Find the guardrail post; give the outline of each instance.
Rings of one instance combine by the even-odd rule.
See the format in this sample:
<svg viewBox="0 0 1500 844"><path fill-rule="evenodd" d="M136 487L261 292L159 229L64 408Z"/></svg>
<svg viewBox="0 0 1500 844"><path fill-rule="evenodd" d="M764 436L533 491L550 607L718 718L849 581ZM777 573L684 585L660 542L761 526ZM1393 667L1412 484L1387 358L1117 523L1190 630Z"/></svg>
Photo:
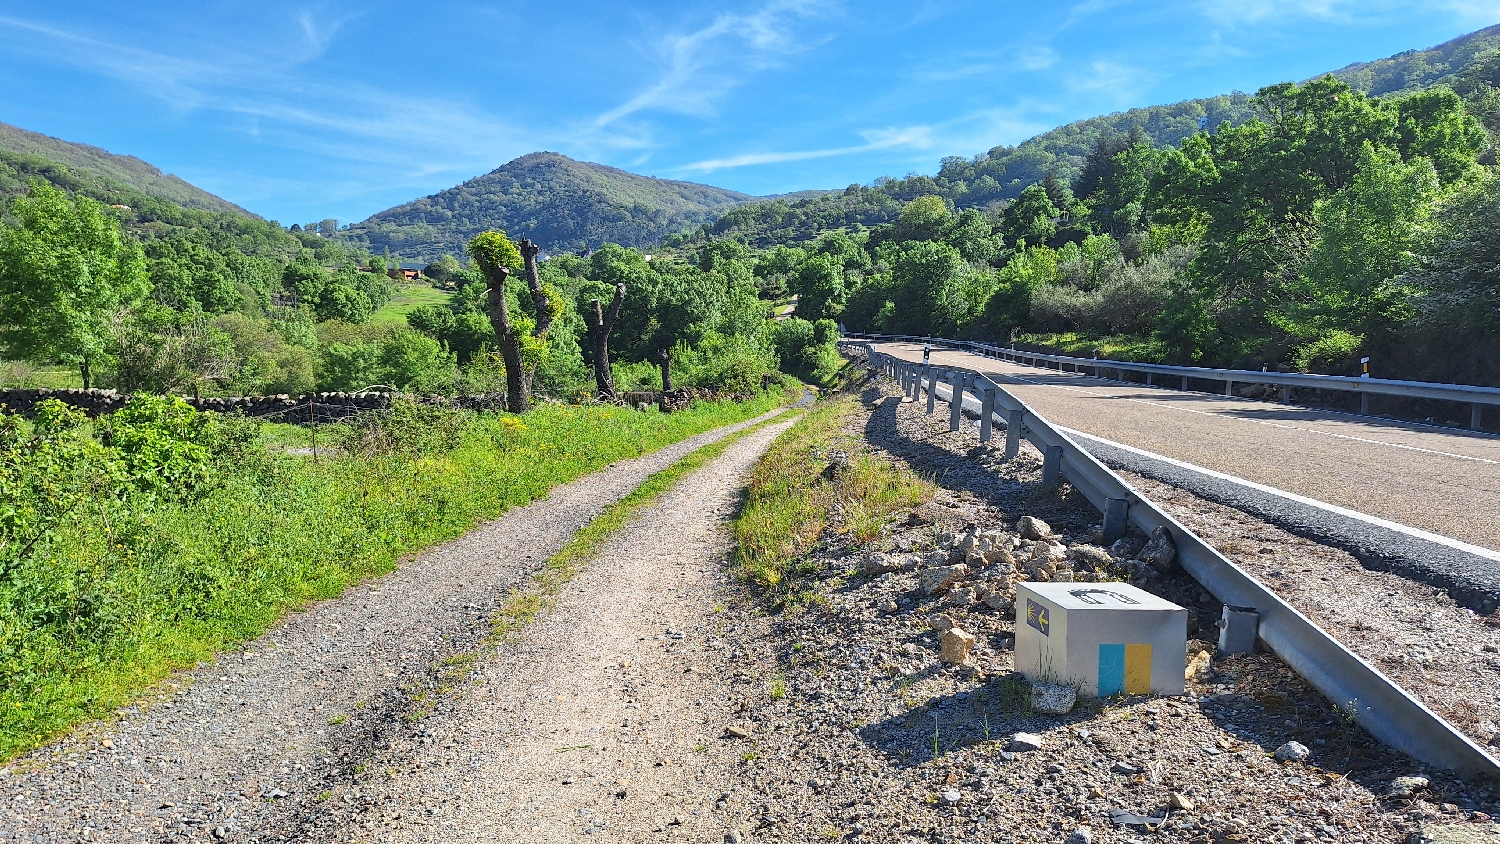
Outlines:
<svg viewBox="0 0 1500 844"><path fill-rule="evenodd" d="M935 413L935 407L937 392L937 383L939 376L938 370L929 366L927 383L928 389L926 413L930 415Z"/></svg>
<svg viewBox="0 0 1500 844"><path fill-rule="evenodd" d="M1008 461L1013 459L1018 455L1024 419L1024 410L1017 409L1007 411L1007 440L1004 455L1004 460Z"/></svg>
<svg viewBox="0 0 1500 844"><path fill-rule="evenodd" d="M1471 405L1471 418L1469 427L1474 430L1482 430L1482 414L1483 406L1477 403Z"/></svg>
<svg viewBox="0 0 1500 844"><path fill-rule="evenodd" d="M1181 381L1181 390L1185 392L1189 390L1189 380L1187 376L1182 376Z"/></svg>
<svg viewBox="0 0 1500 844"><path fill-rule="evenodd" d="M1124 536L1127 531L1129 500L1121 498L1108 498L1104 510L1104 518L1102 528L1103 542L1107 544L1113 543Z"/></svg>
<svg viewBox="0 0 1500 844"><path fill-rule="evenodd" d="M962 412L962 406L965 383L967 379L967 373L952 371L950 375L950 432L955 432L960 429Z"/></svg>
<svg viewBox="0 0 1500 844"><path fill-rule="evenodd" d="M1153 379L1154 373L1148 372L1146 374L1146 386L1153 386Z"/></svg>
<svg viewBox="0 0 1500 844"><path fill-rule="evenodd" d="M1046 447L1044 454L1042 485L1045 489L1056 486L1061 478L1063 451L1063 445Z"/></svg>
<svg viewBox="0 0 1500 844"><path fill-rule="evenodd" d="M1367 394L1361 394L1361 404L1360 411L1361 415L1369 415L1369 400L1370 396Z"/></svg>
<svg viewBox="0 0 1500 844"><path fill-rule="evenodd" d="M1227 380L1224 395L1228 397L1234 397L1234 381L1230 380Z"/></svg>
<svg viewBox="0 0 1500 844"><path fill-rule="evenodd" d="M1291 404L1290 396L1291 390L1290 386L1283 386L1281 392L1281 403L1286 404Z"/></svg>
<svg viewBox="0 0 1500 844"><path fill-rule="evenodd" d="M977 389L981 389L981 421L979 438L981 443L990 441L993 434L993 418L995 395L995 389L994 385L986 383Z"/></svg>

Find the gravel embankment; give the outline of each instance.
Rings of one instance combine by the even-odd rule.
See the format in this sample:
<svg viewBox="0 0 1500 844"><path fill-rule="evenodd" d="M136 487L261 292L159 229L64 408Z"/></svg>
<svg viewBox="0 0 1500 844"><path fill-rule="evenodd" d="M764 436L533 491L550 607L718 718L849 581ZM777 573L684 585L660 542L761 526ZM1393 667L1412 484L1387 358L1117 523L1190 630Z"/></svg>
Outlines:
<svg viewBox="0 0 1500 844"><path fill-rule="evenodd" d="M364 748L392 741L392 727L423 706L428 690L445 682L443 658L472 649L489 630L490 611L519 583L593 517L655 473L696 448L760 420L714 430L559 487L549 497L509 513L448 544L417 556L394 572L292 616L244 648L159 685L145 701L119 712L119 720L83 726L71 737L0 768L0 841L87 841L286 840L293 817L315 805L339 782L347 781Z"/></svg>
<svg viewBox="0 0 1500 844"><path fill-rule="evenodd" d="M1500 559L1475 553L1408 533L1348 516L1117 447L1085 434L1080 444L1113 469L1127 471L1185 491L1270 524L1286 532L1349 552L1368 568L1389 572L1439 588L1465 607L1485 615L1500 607Z"/></svg>
<svg viewBox="0 0 1500 844"><path fill-rule="evenodd" d="M1422 829L1440 841L1493 840L1496 795L1490 786L1441 776L1376 743L1272 655L1219 658L1189 682L1188 695L1172 698L1142 696L1083 701L1067 715L1043 715L1030 706L1030 687L1012 671L1013 610L995 610L977 597L1005 582L991 566L935 596L919 587L926 555L943 549L948 533L971 525L1009 537L1020 515L1043 515L1067 548L1078 580L1098 575L1087 571L1104 549L1084 550L1097 513L1074 501L1065 485L1060 498L1034 495L1040 460L1032 452L1007 465L979 445L973 427L948 434L946 414L927 416L884 384L885 399L869 394L874 409L862 423L868 440L896 459L935 476L943 490L893 531L885 548L903 569L871 577L859 573L865 553L833 535L813 556L822 563L815 587L827 600L774 618L779 667L749 703L755 754L741 775L755 810L755 841L950 842L1291 842L1416 842ZM1180 571L1165 577L1114 553L1103 570L1197 610L1205 624L1217 615L1218 604ZM951 666L940 661L939 615L978 638L968 664ZM1273 753L1292 740L1311 750L1304 761L1278 762ZM1111 810L1155 818L1154 828L1111 821ZM1011 738L1022 732L1040 737L1040 750L1022 750ZM1212 643L1200 640L1191 648L1212 651ZM1402 787L1398 777L1425 776Z"/></svg>
<svg viewBox="0 0 1500 844"><path fill-rule="evenodd" d="M1360 559L1345 550L1296 535L1249 514L1142 475L1124 473L1127 481L1333 636L1476 741L1495 750L1500 744L1500 617L1480 615L1458 604L1444 591L1399 575L1364 569Z"/></svg>

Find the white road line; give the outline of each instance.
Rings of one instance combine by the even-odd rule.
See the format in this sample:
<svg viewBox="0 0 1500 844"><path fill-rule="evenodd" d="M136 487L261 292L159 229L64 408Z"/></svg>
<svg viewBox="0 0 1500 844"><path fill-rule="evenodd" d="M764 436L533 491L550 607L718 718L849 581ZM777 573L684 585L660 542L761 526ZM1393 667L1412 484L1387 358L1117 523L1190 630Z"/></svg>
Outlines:
<svg viewBox="0 0 1500 844"><path fill-rule="evenodd" d="M1218 471L1137 448L1072 429L1056 426L1070 436L1090 440L1140 456L1159 461L1184 469L1325 511L1428 541L1491 560L1500 561L1500 552L1373 516L1223 473Z"/></svg>
<svg viewBox="0 0 1500 844"><path fill-rule="evenodd" d="M1243 418L1218 412L1198 410L1171 404L1111 394L1075 387L1044 383L1019 375L996 371L989 374L1031 384L1084 394L1144 404L1150 406L1230 420L1257 424L1285 430L1299 431L1339 439L1370 444L1493 465L1500 465L1500 461L1368 438L1354 436L1264 420Z"/></svg>

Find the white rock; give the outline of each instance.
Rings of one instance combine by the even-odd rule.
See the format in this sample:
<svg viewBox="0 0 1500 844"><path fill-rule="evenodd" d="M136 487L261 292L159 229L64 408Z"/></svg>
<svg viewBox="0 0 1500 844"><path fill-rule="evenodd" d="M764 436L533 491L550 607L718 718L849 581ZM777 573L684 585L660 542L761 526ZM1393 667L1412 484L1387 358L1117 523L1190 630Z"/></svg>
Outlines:
<svg viewBox="0 0 1500 844"><path fill-rule="evenodd" d="M1017 521L1016 530L1023 538L1035 540L1046 538L1052 536L1052 529L1046 522L1038 518L1030 516L1023 516Z"/></svg>
<svg viewBox="0 0 1500 844"><path fill-rule="evenodd" d="M1041 735L1019 732L1011 737L1005 750L1012 752L1028 752L1040 750L1044 745L1044 741Z"/></svg>
<svg viewBox="0 0 1500 844"><path fill-rule="evenodd" d="M962 798L961 792L954 790L945 790L940 795L942 802L946 805L952 806L958 804Z"/></svg>
<svg viewBox="0 0 1500 844"><path fill-rule="evenodd" d="M1065 844L1092 844L1092 836L1090 828L1086 827L1079 827L1073 831L1065 841Z"/></svg>
<svg viewBox="0 0 1500 844"><path fill-rule="evenodd" d="M1409 797L1420 791L1427 789L1430 783L1427 777L1420 776L1404 776L1396 778L1391 782L1388 795L1395 797Z"/></svg>
<svg viewBox="0 0 1500 844"><path fill-rule="evenodd" d="M884 553L869 553L863 561L862 568L864 573L872 576L899 571L904 567L900 559Z"/></svg>
<svg viewBox="0 0 1500 844"><path fill-rule="evenodd" d="M1295 741L1289 741L1278 748L1274 755L1276 760L1281 762L1292 761L1303 761L1309 758L1310 750L1305 746Z"/></svg>
<svg viewBox="0 0 1500 844"><path fill-rule="evenodd" d="M955 626L955 622L949 615L940 613L930 617L928 621L928 626L932 629L940 632L949 630Z"/></svg>
<svg viewBox="0 0 1500 844"><path fill-rule="evenodd" d="M937 594L946 590L961 580L968 574L969 570L967 566L962 564L947 566L940 566L924 569L919 576L920 586L924 593L930 595Z"/></svg>
<svg viewBox="0 0 1500 844"><path fill-rule="evenodd" d="M1064 715L1070 712L1076 703L1077 689L1071 686L1042 683L1036 683L1031 686L1031 704L1033 709L1040 713L1052 715Z"/></svg>

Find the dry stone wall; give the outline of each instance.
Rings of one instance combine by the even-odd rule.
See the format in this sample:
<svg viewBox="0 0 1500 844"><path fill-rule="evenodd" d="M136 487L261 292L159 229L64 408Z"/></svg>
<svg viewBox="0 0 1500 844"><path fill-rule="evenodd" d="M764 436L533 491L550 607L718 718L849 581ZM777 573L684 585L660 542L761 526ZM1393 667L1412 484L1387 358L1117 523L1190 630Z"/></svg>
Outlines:
<svg viewBox="0 0 1500 844"><path fill-rule="evenodd" d="M390 407L392 394L385 392L326 392L296 397L284 395L229 397L183 397L185 402L199 410L231 413L292 423L327 422L347 419L360 413ZM32 416L37 405L46 399L55 399L82 410L92 418L123 408L130 395L102 389L57 389L39 388L0 390L0 412Z"/></svg>

